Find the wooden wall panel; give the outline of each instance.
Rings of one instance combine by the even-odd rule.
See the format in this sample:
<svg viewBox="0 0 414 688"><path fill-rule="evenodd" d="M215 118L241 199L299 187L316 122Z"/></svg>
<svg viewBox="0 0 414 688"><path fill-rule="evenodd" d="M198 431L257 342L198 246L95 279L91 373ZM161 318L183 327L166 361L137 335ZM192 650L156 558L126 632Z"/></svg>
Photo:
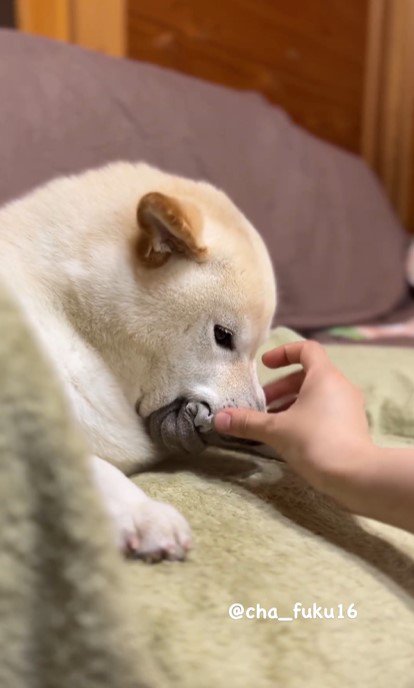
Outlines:
<svg viewBox="0 0 414 688"><path fill-rule="evenodd" d="M70 40L70 0L16 0L16 10L18 27L23 31L61 40Z"/></svg>
<svg viewBox="0 0 414 688"><path fill-rule="evenodd" d="M319 136L354 151L360 149L368 0L230 0L214 2L210 0L128 0L127 24L129 56L163 65L222 84L263 92L271 101L281 104L297 122Z"/></svg>
<svg viewBox="0 0 414 688"><path fill-rule="evenodd" d="M370 0L369 27L367 46L367 61L362 145L362 153L367 162L379 175L402 221L410 230L414 231L414 34L414 0Z"/></svg>
<svg viewBox="0 0 414 688"><path fill-rule="evenodd" d="M112 56L125 56L126 29L125 22L125 5L124 0L71 0L72 22L72 42L87 48L99 51Z"/></svg>
<svg viewBox="0 0 414 688"><path fill-rule="evenodd" d="M26 32L66 41L113 56L125 56L126 28L125 0L16 0L17 18L18 28Z"/></svg>

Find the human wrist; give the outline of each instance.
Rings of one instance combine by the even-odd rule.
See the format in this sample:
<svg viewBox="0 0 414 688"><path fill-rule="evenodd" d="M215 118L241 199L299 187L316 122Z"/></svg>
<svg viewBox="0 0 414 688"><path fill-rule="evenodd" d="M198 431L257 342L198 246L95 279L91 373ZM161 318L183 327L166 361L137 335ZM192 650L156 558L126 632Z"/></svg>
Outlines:
<svg viewBox="0 0 414 688"><path fill-rule="evenodd" d="M378 449L367 434L367 437L359 438L336 438L335 447L332 452L332 458L319 473L317 488L324 493L333 498L343 507L355 513L362 513L367 495L372 484L372 477L378 470Z"/></svg>
<svg viewBox="0 0 414 688"><path fill-rule="evenodd" d="M414 514L413 505L414 483L414 450L408 447L400 448L395 447L385 448L373 445L373 454L368 466L362 487L363 497L360 508L356 510L360 515L386 522L392 525L414 532Z"/></svg>

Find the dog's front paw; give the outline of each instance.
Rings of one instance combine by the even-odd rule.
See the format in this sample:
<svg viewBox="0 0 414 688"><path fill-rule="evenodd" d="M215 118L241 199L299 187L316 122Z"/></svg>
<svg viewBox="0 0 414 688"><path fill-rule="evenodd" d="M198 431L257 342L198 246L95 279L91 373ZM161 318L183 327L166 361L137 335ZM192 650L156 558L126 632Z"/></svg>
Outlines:
<svg viewBox="0 0 414 688"><path fill-rule="evenodd" d="M98 457L92 457L92 466L95 484L99 491L114 527L116 540L119 548L129 555L153 562L163 559L174 560L184 560L192 544L190 527L185 519L173 506L151 499L136 485L112 465Z"/></svg>
<svg viewBox="0 0 414 688"><path fill-rule="evenodd" d="M122 549L130 556L136 557L149 562L156 562L163 559L174 560L184 560L192 544L190 527L184 517L171 505L147 498L131 506L129 512L124 514L119 523Z"/></svg>

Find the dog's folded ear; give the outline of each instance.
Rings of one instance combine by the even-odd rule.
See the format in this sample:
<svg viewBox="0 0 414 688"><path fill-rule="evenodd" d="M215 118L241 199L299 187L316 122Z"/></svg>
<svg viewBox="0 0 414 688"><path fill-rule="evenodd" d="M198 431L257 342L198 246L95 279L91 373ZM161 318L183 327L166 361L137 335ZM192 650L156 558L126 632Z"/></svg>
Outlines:
<svg viewBox="0 0 414 688"><path fill-rule="evenodd" d="M198 262L202 262L208 259L208 248L202 244L202 218L196 207L190 204L158 192L151 192L143 196L138 204L137 215L139 230L136 246L136 253L140 262L149 267L161 267L173 253L179 253Z"/></svg>

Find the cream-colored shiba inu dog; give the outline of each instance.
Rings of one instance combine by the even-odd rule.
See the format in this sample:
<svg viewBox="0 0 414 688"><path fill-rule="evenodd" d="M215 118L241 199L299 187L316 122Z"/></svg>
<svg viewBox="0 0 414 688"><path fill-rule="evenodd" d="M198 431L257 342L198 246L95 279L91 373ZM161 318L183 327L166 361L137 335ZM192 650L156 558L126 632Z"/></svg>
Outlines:
<svg viewBox="0 0 414 688"><path fill-rule="evenodd" d="M275 306L275 286L271 262L259 234L225 195L209 184L172 176L146 165L119 162L75 176L58 179L5 206L0 212L0 273L20 303L39 342L55 368L74 415L88 441L93 478L110 515L120 548L148 559L182 559L191 545L191 532L184 518L171 506L154 501L127 478L173 448L191 450L191 437L199 439L199 429L221 408L233 405L264 409L264 396L256 375L254 355L267 335Z"/></svg>

